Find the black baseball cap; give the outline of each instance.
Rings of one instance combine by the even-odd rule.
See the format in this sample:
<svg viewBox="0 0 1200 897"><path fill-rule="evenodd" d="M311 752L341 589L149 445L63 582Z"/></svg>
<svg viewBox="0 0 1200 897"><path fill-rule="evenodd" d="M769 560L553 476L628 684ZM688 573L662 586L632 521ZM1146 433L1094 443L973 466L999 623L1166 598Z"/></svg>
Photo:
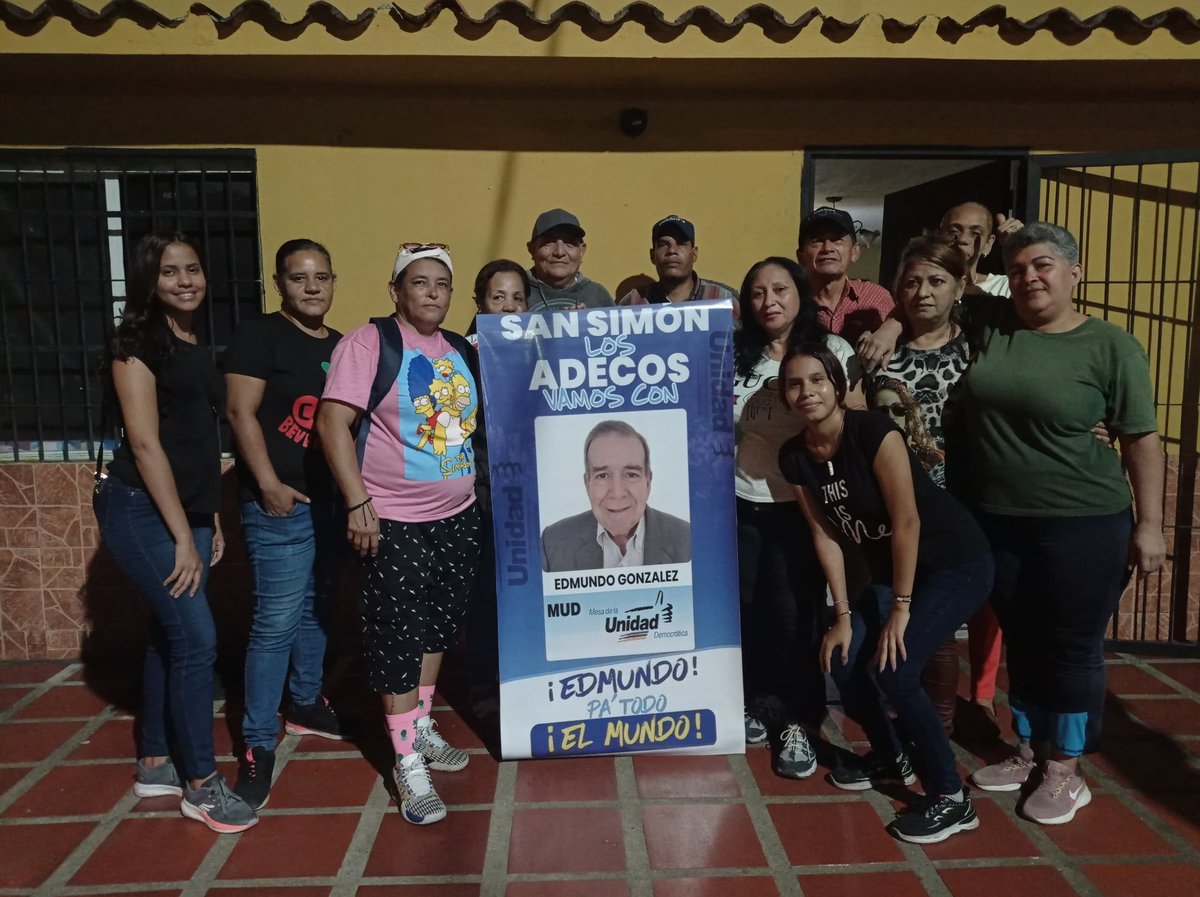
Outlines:
<svg viewBox="0 0 1200 897"><path fill-rule="evenodd" d="M800 238L804 239L817 230L827 228L839 230L847 235L854 236L856 232L855 222L847 211L826 206L818 208L804 218L801 224L799 234Z"/></svg>
<svg viewBox="0 0 1200 897"><path fill-rule="evenodd" d="M695 243L695 229L693 224L688 220L676 215L670 215L653 224L652 231L652 243L656 243L661 236L668 233L680 235L684 238L684 242Z"/></svg>
<svg viewBox="0 0 1200 897"><path fill-rule="evenodd" d="M585 232L576 216L559 207L540 213L534 223L531 239L536 239L550 230L557 227L567 227L575 230L580 238L585 237Z"/></svg>

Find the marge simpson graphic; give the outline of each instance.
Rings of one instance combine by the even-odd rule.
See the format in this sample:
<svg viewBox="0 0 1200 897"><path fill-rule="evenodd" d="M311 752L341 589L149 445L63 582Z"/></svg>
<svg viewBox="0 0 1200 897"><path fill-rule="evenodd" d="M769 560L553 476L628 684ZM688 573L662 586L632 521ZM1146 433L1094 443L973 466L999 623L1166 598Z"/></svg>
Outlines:
<svg viewBox="0 0 1200 897"><path fill-rule="evenodd" d="M624 611L624 617L608 617L605 622L606 633L621 633L617 641L622 642L646 639L650 631L659 629L661 623L670 624L673 620L673 606L665 601L663 592L659 591L653 604L630 608Z"/></svg>
<svg viewBox="0 0 1200 897"><path fill-rule="evenodd" d="M443 478L470 472L473 465L473 454L466 443L476 426L477 407L464 417L464 413L472 403L471 383L458 371L450 358L440 358L431 362L419 354L410 363L407 377L412 406L420 418L416 431L418 438L416 447L423 450L428 446L439 459L439 467Z"/></svg>

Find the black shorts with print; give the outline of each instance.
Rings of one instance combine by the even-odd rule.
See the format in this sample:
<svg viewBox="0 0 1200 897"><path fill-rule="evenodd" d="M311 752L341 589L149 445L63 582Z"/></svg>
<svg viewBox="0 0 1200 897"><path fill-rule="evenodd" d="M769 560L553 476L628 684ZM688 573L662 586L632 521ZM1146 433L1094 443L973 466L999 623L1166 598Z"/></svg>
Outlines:
<svg viewBox="0 0 1200 897"><path fill-rule="evenodd" d="M404 694L418 687L423 653L439 653L451 646L467 606L480 555L481 517L475 503L453 517L421 523L380 520L379 554L360 560L360 605L364 628L364 652L370 687L379 694Z"/></svg>

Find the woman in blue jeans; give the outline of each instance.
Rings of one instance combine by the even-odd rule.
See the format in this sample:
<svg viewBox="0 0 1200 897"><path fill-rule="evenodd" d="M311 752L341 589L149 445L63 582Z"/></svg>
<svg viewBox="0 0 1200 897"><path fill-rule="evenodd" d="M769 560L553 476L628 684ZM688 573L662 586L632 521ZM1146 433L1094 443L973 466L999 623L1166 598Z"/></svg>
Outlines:
<svg viewBox="0 0 1200 897"><path fill-rule="evenodd" d="M311 434L332 353L342 334L323 323L334 296L336 278L327 249L309 238L286 241L276 253L274 283L282 301L279 311L249 321L238 329L224 358L229 418L235 437L243 526L254 573L255 608L245 663L244 749L240 755L236 792L257 810L267 803L273 775L281 694L286 682L290 698L285 726L287 733L342 740L340 721L322 694L324 660L338 580L345 560L345 513L337 499L328 467Z"/></svg>
<svg viewBox="0 0 1200 897"><path fill-rule="evenodd" d="M109 475L97 484L94 506L104 543L151 611L151 633L144 666L142 713L138 730L138 758L134 792L139 796L181 796L181 813L220 833L241 832L258 822L254 810L230 791L215 766L213 742L213 669L216 657L216 633L205 590L210 566L220 560L225 546L218 519L220 469L217 424L224 398L222 384L208 350L198 344L193 317L206 296L206 282L195 245L180 233L151 233L134 250L124 316L112 342L111 378L124 426L124 437L108 467Z"/></svg>
<svg viewBox="0 0 1200 897"><path fill-rule="evenodd" d="M985 601L993 583L993 563L986 538L967 510L931 480L907 447L902 433L885 414L845 409L846 379L838 359L822 344L805 344L789 350L781 365L779 385L786 406L805 423L804 431L781 446L779 470L794 487L832 593L836 618L821 645L822 666L836 678L847 712L864 726L875 756L854 769L836 769L828 779L846 790L863 790L884 779L897 779L911 785L915 766L927 798L888 826L900 840L932 844L980 824L957 772L954 758L935 706L921 685L921 672L942 643ZM859 545L873 581L853 612L848 597L840 537ZM912 749L911 767L900 737L882 702L886 695Z"/></svg>

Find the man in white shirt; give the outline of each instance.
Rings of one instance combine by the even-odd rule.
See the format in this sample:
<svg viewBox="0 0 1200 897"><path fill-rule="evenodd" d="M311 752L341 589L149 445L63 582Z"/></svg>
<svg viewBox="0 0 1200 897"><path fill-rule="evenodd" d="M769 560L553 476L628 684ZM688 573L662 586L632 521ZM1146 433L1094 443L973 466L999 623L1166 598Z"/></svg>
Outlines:
<svg viewBox="0 0 1200 897"><path fill-rule="evenodd" d="M584 482L592 509L559 521L545 528L542 535L543 571L555 572L689 562L691 558L690 523L647 505L652 481L649 447L644 437L625 421L609 420L597 424L588 435L584 448L585 463Z"/></svg>

